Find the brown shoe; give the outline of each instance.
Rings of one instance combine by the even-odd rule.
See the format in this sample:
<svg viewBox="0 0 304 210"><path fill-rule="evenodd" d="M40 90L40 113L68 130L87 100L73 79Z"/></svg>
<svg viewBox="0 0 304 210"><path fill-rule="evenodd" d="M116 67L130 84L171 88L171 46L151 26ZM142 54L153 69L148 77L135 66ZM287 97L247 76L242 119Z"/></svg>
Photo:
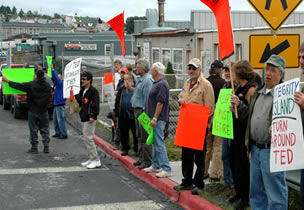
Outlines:
<svg viewBox="0 0 304 210"><path fill-rule="evenodd" d="M120 149L119 146L115 145L114 146L110 148L113 150L119 150Z"/></svg>
<svg viewBox="0 0 304 210"><path fill-rule="evenodd" d="M49 153L49 146L44 146L44 148L43 152L45 153Z"/></svg>
<svg viewBox="0 0 304 210"><path fill-rule="evenodd" d="M28 153L37 154L38 154L38 149L37 148L33 148L33 147L29 149L28 152Z"/></svg>

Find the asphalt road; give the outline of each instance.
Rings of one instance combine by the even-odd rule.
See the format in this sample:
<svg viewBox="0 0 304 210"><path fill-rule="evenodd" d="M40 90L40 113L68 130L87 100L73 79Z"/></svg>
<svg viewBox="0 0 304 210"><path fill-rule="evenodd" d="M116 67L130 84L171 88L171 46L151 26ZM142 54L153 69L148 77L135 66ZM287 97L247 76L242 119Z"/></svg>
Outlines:
<svg viewBox="0 0 304 210"><path fill-rule="evenodd" d="M95 169L89 170L80 166L80 163L87 160L87 154L79 133L68 125L69 138L66 140L52 139L50 145L50 153L45 155L42 151L43 147L39 136L39 154L28 154L26 151L30 148L28 127L26 120L15 120L8 111L4 111L0 105L0 209L7 210L14 209L107 209L131 209L182 209L181 207L173 203L164 195L130 174L118 161L108 156L99 149L99 154L101 158L102 166L100 169ZM51 120L51 135L54 134L53 125Z"/></svg>

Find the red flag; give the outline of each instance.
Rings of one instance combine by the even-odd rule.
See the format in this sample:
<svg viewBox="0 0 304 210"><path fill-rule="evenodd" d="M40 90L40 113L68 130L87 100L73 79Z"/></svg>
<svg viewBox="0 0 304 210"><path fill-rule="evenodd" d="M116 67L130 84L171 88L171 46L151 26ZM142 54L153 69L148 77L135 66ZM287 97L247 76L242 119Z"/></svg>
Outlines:
<svg viewBox="0 0 304 210"><path fill-rule="evenodd" d="M123 56L125 56L125 50L124 33L124 12L120 14L113 18L109 21L107 22L112 28L116 33L118 36L120 40L122 51Z"/></svg>
<svg viewBox="0 0 304 210"><path fill-rule="evenodd" d="M205 4L211 9L215 16L218 28L219 50L220 55L220 59L223 60L229 57L234 54L234 46L232 28L231 22L230 11L229 1L227 0L200 0L201 2Z"/></svg>

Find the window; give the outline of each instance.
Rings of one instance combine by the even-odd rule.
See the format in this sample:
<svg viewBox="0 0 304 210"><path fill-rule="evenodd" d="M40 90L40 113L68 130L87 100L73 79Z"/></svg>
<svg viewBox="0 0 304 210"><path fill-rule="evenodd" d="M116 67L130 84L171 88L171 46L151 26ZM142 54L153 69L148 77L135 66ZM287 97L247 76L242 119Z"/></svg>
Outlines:
<svg viewBox="0 0 304 210"><path fill-rule="evenodd" d="M236 60L236 61L241 60L242 60L242 44L236 44L236 50L235 54L236 58L235 56Z"/></svg>
<svg viewBox="0 0 304 210"><path fill-rule="evenodd" d="M171 49L169 48L162 48L162 62L165 67L167 67L168 62L171 62Z"/></svg>
<svg viewBox="0 0 304 210"><path fill-rule="evenodd" d="M159 62L160 62L160 49L158 48L152 48L152 63Z"/></svg>
<svg viewBox="0 0 304 210"><path fill-rule="evenodd" d="M105 54L104 52L105 56L110 56L111 54L111 44L106 44L104 45L105 47Z"/></svg>
<svg viewBox="0 0 304 210"><path fill-rule="evenodd" d="M182 81L183 77L183 49L181 48L174 48L173 51L173 70L175 71L176 77L177 79L181 79Z"/></svg>
<svg viewBox="0 0 304 210"><path fill-rule="evenodd" d="M215 60L220 60L219 49L219 45L218 44L214 44L214 56Z"/></svg>

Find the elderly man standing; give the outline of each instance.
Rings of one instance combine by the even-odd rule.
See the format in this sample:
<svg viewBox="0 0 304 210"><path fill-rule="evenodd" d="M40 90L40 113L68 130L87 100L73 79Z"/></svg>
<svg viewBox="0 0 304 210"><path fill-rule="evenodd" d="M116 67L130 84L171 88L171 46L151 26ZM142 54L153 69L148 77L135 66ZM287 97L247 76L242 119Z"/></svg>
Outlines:
<svg viewBox="0 0 304 210"><path fill-rule="evenodd" d="M295 101L301 108L301 113L303 128L303 133L304 131L304 86L301 91L302 92L296 92L294 98L295 96ZM299 54L298 59L299 57L301 72L301 74L304 74L304 42L303 42L300 47ZM302 169L301 172L301 183L300 187L301 191L301 205L303 210L304 208L304 169Z"/></svg>
<svg viewBox="0 0 304 210"><path fill-rule="evenodd" d="M153 80L151 74L149 74L150 66L149 62L144 59L138 59L136 66L137 73L140 77L136 83L135 90L132 86L129 90L134 91L133 95L131 99L132 108L134 109L134 113L136 128L136 134L138 141L138 152L139 160L133 163L134 166L138 166L139 169L143 169L149 167L152 162L152 147L147 145L146 146L146 142L148 135L137 119L141 115L144 110L144 106L150 90L153 84Z"/></svg>
<svg viewBox="0 0 304 210"><path fill-rule="evenodd" d="M180 93L179 98L179 102L182 106L185 103L197 104L210 107L210 111L209 118L213 115L214 107L214 93L213 88L210 82L201 76L201 62L198 58L194 58L189 61L188 67L188 73L190 77L185 83L183 92ZM196 194L199 195L205 184L203 179L204 175L204 171L206 148L206 142L203 151L182 147L182 172L183 176L182 183L174 187L175 190L192 190L192 194ZM193 173L194 163L196 164L197 168L195 173L194 180L192 177ZM189 139L189 141L203 141L203 139ZM206 135L207 137L207 130Z"/></svg>
<svg viewBox="0 0 304 210"><path fill-rule="evenodd" d="M154 147L152 157L152 164L149 168L145 168L144 171L149 173L154 172L158 172L155 177L162 178L171 176L171 169L168 158L164 140L164 131L169 115L169 87L168 83L164 77L165 69L164 65L159 62L152 64L151 70L151 74L155 82L154 83L149 93L149 95L145 104L145 111L150 118L152 119L150 124L153 128L153 143Z"/></svg>
<svg viewBox="0 0 304 210"><path fill-rule="evenodd" d="M288 209L288 188L286 184L286 172L270 172L270 153L272 112L272 108L274 91L274 87L281 82L284 77L286 63L283 57L276 55L271 55L265 64L265 84L258 88L256 90L250 98L249 104L248 106L240 100L236 95L232 95L231 102L232 106L230 108L233 112L233 106L237 105L240 120L248 120L245 138L245 143L249 151L251 151L250 180L250 203L252 209Z"/></svg>

